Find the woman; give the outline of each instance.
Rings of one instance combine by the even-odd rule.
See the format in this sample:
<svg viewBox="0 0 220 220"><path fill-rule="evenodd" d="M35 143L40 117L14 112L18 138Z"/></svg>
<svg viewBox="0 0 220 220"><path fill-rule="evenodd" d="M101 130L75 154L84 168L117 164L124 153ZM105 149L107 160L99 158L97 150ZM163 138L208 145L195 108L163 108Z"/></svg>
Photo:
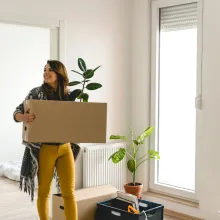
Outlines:
<svg viewBox="0 0 220 220"><path fill-rule="evenodd" d="M38 180L38 194L37 205L39 216L41 220L49 220L49 195L52 181L55 171L55 176L57 179L57 186L61 188L62 196L64 200L64 211L67 220L78 220L77 207L75 197L75 167L74 162L76 159L80 148L77 144L63 143L28 143L24 141L22 142L26 147L22 163L20 183L20 188L22 189L24 184L24 191L30 193L33 202L34 196L34 181L37 174ZM67 86L69 81L65 67L61 62L53 60L48 60L44 70L44 81L41 86L31 90L25 99L56 100L69 101L69 96ZM17 122L24 122L31 123L35 120L35 115L31 114L24 110L24 102L16 108L14 115L14 120Z"/></svg>

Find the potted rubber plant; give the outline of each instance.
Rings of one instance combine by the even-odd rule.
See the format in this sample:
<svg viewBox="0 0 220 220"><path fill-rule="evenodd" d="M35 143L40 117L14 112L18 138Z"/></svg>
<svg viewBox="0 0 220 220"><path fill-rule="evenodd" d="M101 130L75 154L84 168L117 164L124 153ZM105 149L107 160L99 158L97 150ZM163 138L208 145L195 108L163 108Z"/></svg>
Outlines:
<svg viewBox="0 0 220 220"><path fill-rule="evenodd" d="M77 86L75 85L81 86L81 89L76 89L72 91L71 90L70 97L72 101L75 101L77 99L84 102L88 102L89 98L89 96L88 92L85 92L85 89L90 90L96 90L102 87L103 86L99 83L95 82L91 82L91 80L94 75L94 74L101 66L96 67L95 69L91 69L87 68L87 66L85 62L82 58L78 58L78 66L81 72L74 70L70 70L80 75L82 78L82 80L80 81L75 81L69 82L68 86L72 87L73 86Z"/></svg>
<svg viewBox="0 0 220 220"><path fill-rule="evenodd" d="M68 83L68 86L71 87L77 86L81 86L81 88L77 88L71 91L70 94L70 100L72 101L76 101L77 99L81 102L88 102L89 98L89 96L88 91L95 90L96 90L102 87L101 83L91 82L91 80L95 73L101 66L96 67L95 69L91 69L87 67L86 63L82 58L78 58L78 66L80 70L78 71L74 70L70 70L75 73L76 73L81 76L82 79L79 81L72 81ZM72 146L74 146L74 153L75 159L77 159L81 150L80 146L76 144L71 143ZM85 90L89 90L87 91L85 93Z"/></svg>
<svg viewBox="0 0 220 220"><path fill-rule="evenodd" d="M111 135L110 138L112 140L117 140L119 139L128 142L128 146L124 147L126 148L121 148L117 151L112 154L109 158L115 164L120 162L127 155L128 158L127 165L128 170L132 173L133 178L132 182L125 183L124 186L125 192L135 195L140 199L143 187L143 183L136 182L136 173L141 164L147 160L151 159L155 159L159 160L160 158L159 153L156 151L149 149L147 153L139 157L138 158L138 153L140 148L144 143L145 139L150 136L153 130L153 126L150 126L144 130L144 132L135 139L134 134L131 127L130 128L130 141L126 136L116 135ZM130 152L129 154L128 147L130 147Z"/></svg>

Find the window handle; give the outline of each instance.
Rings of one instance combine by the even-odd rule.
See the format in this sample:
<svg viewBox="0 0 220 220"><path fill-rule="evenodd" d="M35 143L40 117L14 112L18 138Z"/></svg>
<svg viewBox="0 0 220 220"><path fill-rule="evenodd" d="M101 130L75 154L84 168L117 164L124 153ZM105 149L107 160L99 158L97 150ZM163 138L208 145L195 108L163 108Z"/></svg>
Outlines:
<svg viewBox="0 0 220 220"><path fill-rule="evenodd" d="M195 108L201 110L202 108L202 99L201 95L198 95L195 99Z"/></svg>

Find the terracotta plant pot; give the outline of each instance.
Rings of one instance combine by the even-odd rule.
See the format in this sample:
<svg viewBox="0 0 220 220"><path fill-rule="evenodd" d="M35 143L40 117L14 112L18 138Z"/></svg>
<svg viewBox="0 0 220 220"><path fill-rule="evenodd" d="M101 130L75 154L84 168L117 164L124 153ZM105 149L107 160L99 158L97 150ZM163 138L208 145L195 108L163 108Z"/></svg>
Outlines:
<svg viewBox="0 0 220 220"><path fill-rule="evenodd" d="M134 186L133 183L126 183L124 186L125 192L133 195L136 195L139 200L141 198L142 188L143 190L143 185L142 183L138 183L136 182Z"/></svg>

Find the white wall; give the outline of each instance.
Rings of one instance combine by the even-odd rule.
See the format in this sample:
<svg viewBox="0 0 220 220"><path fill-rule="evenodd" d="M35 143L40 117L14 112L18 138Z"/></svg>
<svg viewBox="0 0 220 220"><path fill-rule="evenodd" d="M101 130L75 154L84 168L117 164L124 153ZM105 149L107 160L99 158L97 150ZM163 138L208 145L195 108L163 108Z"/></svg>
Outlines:
<svg viewBox="0 0 220 220"><path fill-rule="evenodd" d="M203 29L204 33L203 40L203 74L202 72L203 81L202 85L203 91L203 109L200 113L202 117L200 139L198 146L198 176L197 180L198 184L199 196L201 209L205 219L211 220L220 219L220 214L216 215L216 210L220 210L220 162L219 158L220 152L220 138L219 131L220 119L219 115L220 109L220 101L219 96L220 92L220 88L219 84L220 80L219 70L220 44L219 40L220 38L220 16L219 12L220 4L219 0L204 0L204 6Z"/></svg>
<svg viewBox="0 0 220 220"><path fill-rule="evenodd" d="M150 86L150 39L149 31L150 23L150 5L149 1L143 0L134 0L132 7L132 50L131 57L132 63L131 86L132 90L131 115L132 125L134 132L138 135L146 129L150 124ZM148 176L149 172L147 163L145 162L138 168L137 175L137 181L144 183L144 190L148 190ZM143 145L140 149L140 154L144 154L147 153L147 147ZM147 145L147 140L145 144Z"/></svg>
<svg viewBox="0 0 220 220"><path fill-rule="evenodd" d="M219 158L220 152L220 137L219 133L220 119L219 115L220 109L219 99L220 89L219 83L220 81L219 67L220 47L220 16L219 12L220 4L220 0L204 0L204 5L203 28L204 34L203 43L204 47L203 52L203 85L203 99L204 103L203 110L198 113L201 120L198 146L197 153L197 167L196 169L197 175L196 179L197 183L197 189L200 206L198 209L177 204L168 201L147 197L154 201L160 202L164 204L166 208L196 216L209 220L216 220L220 218L220 214L217 214L217 210L220 210L220 162ZM149 1L143 0L133 0L133 19L132 60L132 111L132 124L135 124L136 130L141 131L146 124L149 124L148 117L150 106L149 104L150 92L149 82L150 78L150 71L149 67L150 58L149 53L150 49L149 38L150 34L149 17ZM149 166L142 166L139 172L139 180L144 180L145 188L148 188L148 178L141 177L141 174L148 174L147 170Z"/></svg>
<svg viewBox="0 0 220 220"><path fill-rule="evenodd" d="M129 124L130 100L129 77L130 71L129 64L130 44L129 40L130 38L129 32L130 18L130 0L80 0L62 1L58 0L52 1L46 1L42 0L31 2L27 0L7 1L0 0L0 13L16 15L25 18L55 19L67 21L67 43L66 65L68 69L70 78L74 80L76 75L69 71L72 69L78 69L77 64L78 57L81 57L87 61L87 67L94 68L101 64L103 66L98 70L94 78L104 86L100 90L94 91L91 95L90 101L104 102L108 102L108 115L107 138L113 133L127 134ZM78 160L76 167L76 188L82 187L82 160Z"/></svg>

